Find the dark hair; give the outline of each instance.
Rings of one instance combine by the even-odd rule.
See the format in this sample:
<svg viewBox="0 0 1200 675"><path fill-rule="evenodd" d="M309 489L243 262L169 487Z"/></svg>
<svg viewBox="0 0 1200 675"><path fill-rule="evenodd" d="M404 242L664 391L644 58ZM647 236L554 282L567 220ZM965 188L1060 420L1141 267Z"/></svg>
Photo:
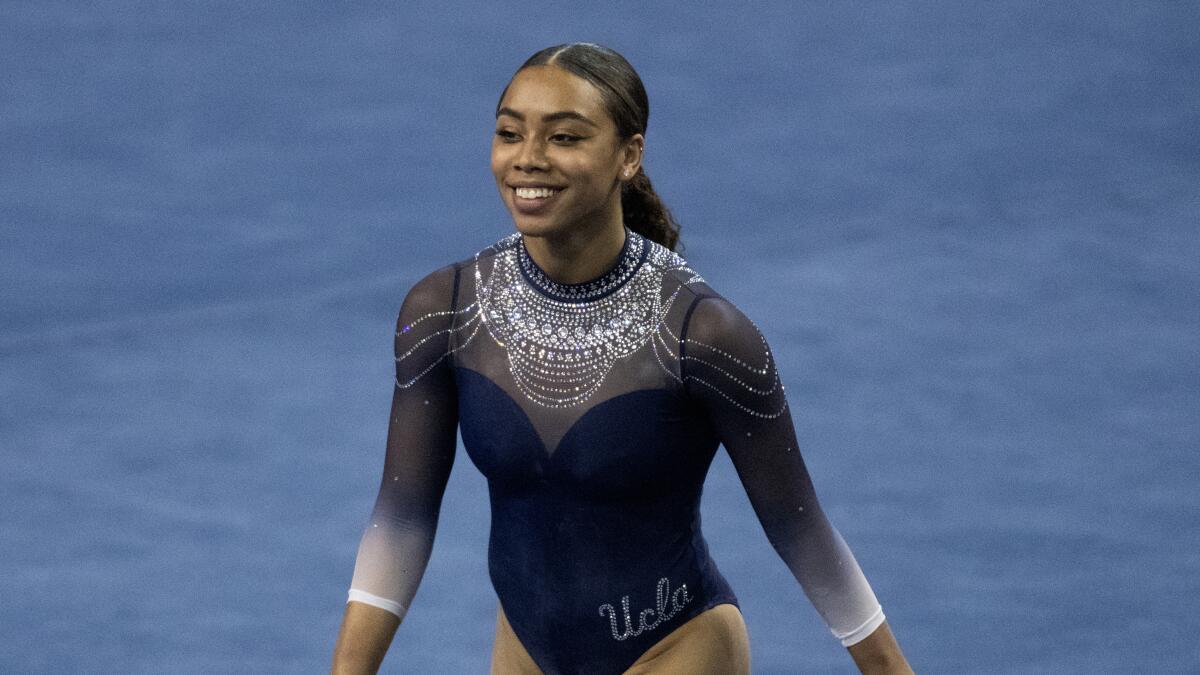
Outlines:
<svg viewBox="0 0 1200 675"><path fill-rule="evenodd" d="M648 97L640 77L624 57L612 49L593 43L572 43L552 46L535 53L524 62L517 72L531 66L554 65L588 81L599 90L607 111L615 123L619 138L626 138L646 131L649 109ZM630 229L672 250L679 244L679 225L656 193L643 167L639 167L637 174L622 185L621 204L625 223ZM499 98L501 102L508 89L507 85Z"/></svg>

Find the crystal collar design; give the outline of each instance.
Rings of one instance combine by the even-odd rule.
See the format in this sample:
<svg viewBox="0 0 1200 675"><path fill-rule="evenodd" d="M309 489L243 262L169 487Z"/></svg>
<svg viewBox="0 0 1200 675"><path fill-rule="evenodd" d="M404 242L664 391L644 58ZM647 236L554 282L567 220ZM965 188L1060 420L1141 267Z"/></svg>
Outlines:
<svg viewBox="0 0 1200 675"><path fill-rule="evenodd" d="M632 277L646 258L649 248L644 237L625 226L625 237L622 248L614 264L598 278L585 282L574 284L559 283L549 278L533 259L525 246L523 238L517 233L515 240L517 244L517 257L522 275L537 289L553 299L565 302L584 302L598 299L613 292Z"/></svg>
<svg viewBox="0 0 1200 675"><path fill-rule="evenodd" d="M477 261L475 271L480 317L492 338L506 350L511 372L519 389L533 402L548 407L570 407L584 402L597 390L616 361L645 345L660 326L676 295L662 298L663 278L669 271L682 268L690 270L685 260L676 253L626 228L626 242L618 261L603 276L583 284L569 285L551 281L528 259L520 233L513 233L497 243L493 266L485 278Z"/></svg>

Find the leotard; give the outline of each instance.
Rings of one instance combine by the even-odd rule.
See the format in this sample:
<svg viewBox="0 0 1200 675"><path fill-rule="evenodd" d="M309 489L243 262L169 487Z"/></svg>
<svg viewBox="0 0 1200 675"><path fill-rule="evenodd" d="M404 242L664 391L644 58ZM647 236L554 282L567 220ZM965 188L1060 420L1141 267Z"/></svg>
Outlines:
<svg viewBox="0 0 1200 675"><path fill-rule="evenodd" d="M490 578L513 631L546 674L610 675L622 672L661 638L709 607L738 600L711 557L701 530L699 505L704 479L719 444L726 448L767 537L835 636L848 646L869 635L884 619L882 609L848 546L823 514L798 446L784 390L770 348L754 322L704 281L683 257L625 227L625 244L613 265L599 278L580 284L555 283L535 263L515 231L472 256L431 272L411 287L400 310L395 340L396 376L384 471L378 496L359 548L348 599L378 606L402 618L416 592L431 551L443 492L454 459L457 427L470 459L487 480L491 509L488 563Z"/></svg>

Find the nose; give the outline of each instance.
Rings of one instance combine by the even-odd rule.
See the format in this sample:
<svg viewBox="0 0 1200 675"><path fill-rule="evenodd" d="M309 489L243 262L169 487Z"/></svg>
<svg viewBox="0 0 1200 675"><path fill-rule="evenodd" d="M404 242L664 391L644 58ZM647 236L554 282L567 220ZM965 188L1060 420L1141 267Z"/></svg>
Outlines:
<svg viewBox="0 0 1200 675"><path fill-rule="evenodd" d="M514 169L527 172L540 170L544 171L549 168L545 153L545 145L535 138L529 138L521 142L519 150L514 159Z"/></svg>

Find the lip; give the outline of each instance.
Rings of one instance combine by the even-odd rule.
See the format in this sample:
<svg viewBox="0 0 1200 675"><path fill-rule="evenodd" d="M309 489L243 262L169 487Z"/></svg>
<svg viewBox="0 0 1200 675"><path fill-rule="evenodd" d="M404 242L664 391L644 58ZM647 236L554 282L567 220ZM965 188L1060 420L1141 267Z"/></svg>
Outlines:
<svg viewBox="0 0 1200 675"><path fill-rule="evenodd" d="M555 203L566 188L561 186L543 183L523 183L508 183L507 186L510 190L514 209L523 215L537 215L546 211ZM516 188L548 188L556 190L555 194L550 197L529 199L517 196Z"/></svg>
<svg viewBox="0 0 1200 675"><path fill-rule="evenodd" d="M518 188L539 188L564 189L564 186L553 184L538 182L507 182L506 184L508 187L513 189Z"/></svg>

